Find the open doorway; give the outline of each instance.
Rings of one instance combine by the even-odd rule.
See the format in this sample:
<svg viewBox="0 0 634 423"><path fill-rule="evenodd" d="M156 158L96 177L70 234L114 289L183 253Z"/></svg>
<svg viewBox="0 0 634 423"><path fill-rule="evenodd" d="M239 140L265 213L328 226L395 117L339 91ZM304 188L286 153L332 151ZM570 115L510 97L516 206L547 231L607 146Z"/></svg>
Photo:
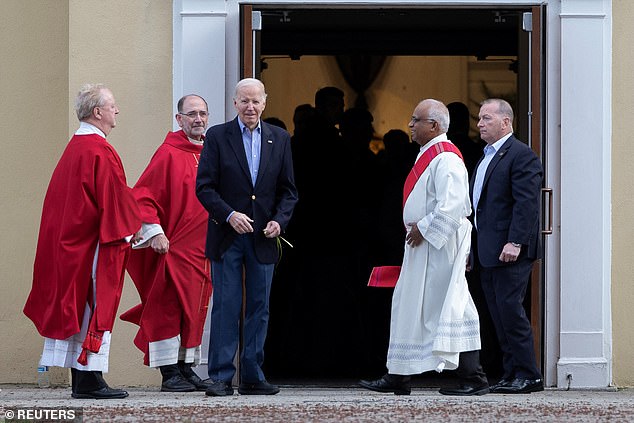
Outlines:
<svg viewBox="0 0 634 423"><path fill-rule="evenodd" d="M346 108L352 107L360 95L364 97L374 118L375 139L380 143L384 134L391 129L406 130L407 119L419 99L431 97L448 102L461 101L468 106L472 116L476 116L479 102L486 97L499 96L510 101L517 113L516 132L519 138L540 147L541 136L527 116L542 116L540 105L534 103L543 89L532 81L529 34L524 32L525 13L536 10L527 7L498 9L484 8L408 8L318 9L258 5L245 11L259 13L262 29L256 32L243 28L243 35L251 33L255 48L244 47L245 52L254 51L256 55L251 72L265 82L269 96L265 117L275 116L287 123L288 130L293 134L292 114L298 104L314 104L314 91L327 85L336 85L346 92ZM384 371L389 325L391 291L365 288L371 266L390 264L373 254L380 245L377 234L383 223L380 219L366 219L367 224L361 226L336 197L327 195L328 189L341 188L352 194L357 188L350 177L338 180L323 176L333 172L333 158L339 156L339 150L317 155L321 145L312 145L318 165L311 167L311 186L326 186L320 202L312 203L309 214L301 213L301 204L288 232L296 248L286 249L272 288L270 329L266 347L265 371L271 379L329 379L380 376ZM382 67L369 87L362 91L352 89L340 69L337 58L383 57ZM500 355L479 287L471 280L470 287L481 314L483 338L482 360L488 373L494 377L499 370ZM541 280L538 268L527 305L541 352ZM380 198L380 189L372 190L371 184L366 196ZM313 191L300 191L300 200L312 197ZM471 136L475 138L473 118Z"/></svg>

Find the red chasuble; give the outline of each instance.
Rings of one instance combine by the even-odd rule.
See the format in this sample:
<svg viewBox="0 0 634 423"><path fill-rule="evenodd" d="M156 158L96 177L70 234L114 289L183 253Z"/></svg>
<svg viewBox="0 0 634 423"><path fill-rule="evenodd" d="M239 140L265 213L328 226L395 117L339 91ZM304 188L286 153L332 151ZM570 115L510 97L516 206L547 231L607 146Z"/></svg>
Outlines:
<svg viewBox="0 0 634 423"><path fill-rule="evenodd" d="M128 266L128 271L138 290L141 300L141 304L124 313L121 319L140 325L134 344L145 353L145 365L149 364L148 343L164 340L181 335L181 347L190 348L200 345L211 292L210 270L205 254L205 243L208 214L196 197L195 186L198 162L202 146L191 143L183 131L168 133L164 142L158 149L133 190L139 204L143 222L160 224L169 240L169 250L167 254L158 254L150 247L132 251Z"/></svg>
<svg viewBox="0 0 634 423"><path fill-rule="evenodd" d="M130 189L127 185L122 162L114 149L101 135L73 135L53 173L44 201L39 235L34 265L32 289L24 308L25 315L31 319L42 336L62 340L80 332L84 312L87 301L93 309L89 329L80 363L86 360L86 349L95 352L99 351L103 332L112 330L123 287L125 267L130 247L124 238L137 232L141 224L138 207ZM99 250L96 275L96 294L92 288L92 269L95 252L99 243ZM98 306L94 307L93 294Z"/></svg>
<svg viewBox="0 0 634 423"><path fill-rule="evenodd" d="M408 175L404 185L403 198L403 208L416 183L434 158L441 153L446 152L451 152L457 154L460 158L464 160L461 153L457 147L453 143L443 141L435 144L429 148L419 157L414 166ZM394 288L400 275L400 266L379 266L373 268L368 282L368 286L373 287L381 287Z"/></svg>

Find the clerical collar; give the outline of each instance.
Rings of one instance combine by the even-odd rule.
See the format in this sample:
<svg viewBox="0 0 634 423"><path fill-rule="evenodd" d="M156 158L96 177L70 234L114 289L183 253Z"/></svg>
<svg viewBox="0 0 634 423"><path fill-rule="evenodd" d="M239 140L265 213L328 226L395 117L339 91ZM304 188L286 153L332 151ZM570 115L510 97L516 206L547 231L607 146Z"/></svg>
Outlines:
<svg viewBox="0 0 634 423"><path fill-rule="evenodd" d="M430 140L426 143L420 147L419 151L421 152L425 150L434 144L438 142L444 141L448 141L447 135L446 133L442 133Z"/></svg>
<svg viewBox="0 0 634 423"><path fill-rule="evenodd" d="M204 141L204 139L199 140L193 139L189 137L187 137L190 142L196 145L203 145Z"/></svg>
<svg viewBox="0 0 634 423"><path fill-rule="evenodd" d="M95 134L99 135L104 138L106 138L106 136L100 129L93 125L89 123L81 121L80 126L75 133L75 135L90 135Z"/></svg>

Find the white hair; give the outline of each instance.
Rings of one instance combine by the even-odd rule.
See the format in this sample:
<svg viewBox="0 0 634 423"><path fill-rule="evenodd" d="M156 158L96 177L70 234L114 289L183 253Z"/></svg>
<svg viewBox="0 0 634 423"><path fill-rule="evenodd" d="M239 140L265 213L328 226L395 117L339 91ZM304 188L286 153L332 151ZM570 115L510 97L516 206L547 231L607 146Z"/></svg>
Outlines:
<svg viewBox="0 0 634 423"><path fill-rule="evenodd" d="M262 90L263 96L263 100L266 100L267 94L266 95L264 84L259 80L255 78L244 78L238 82L235 88L234 96L234 100L237 100L239 90L244 87L249 86L255 86Z"/></svg>

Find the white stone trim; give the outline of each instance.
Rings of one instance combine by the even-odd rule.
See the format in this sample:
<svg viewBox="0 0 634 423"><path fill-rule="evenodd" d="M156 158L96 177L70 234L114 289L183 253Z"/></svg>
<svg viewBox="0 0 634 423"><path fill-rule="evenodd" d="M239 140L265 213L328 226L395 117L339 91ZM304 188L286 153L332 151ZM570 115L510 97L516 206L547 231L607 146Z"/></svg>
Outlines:
<svg viewBox="0 0 634 423"><path fill-rule="evenodd" d="M561 260L560 281L560 324L559 357L557 365L557 386L576 388L606 388L612 383L612 354L610 289L611 279L611 24L611 2L607 0L584 1L562 0L560 18L560 84L561 128L560 132L561 230L560 256Z"/></svg>
<svg viewBox="0 0 634 423"><path fill-rule="evenodd" d="M228 120L235 115L231 99L234 87L240 76L240 33L239 4L285 4L333 7L392 7L415 6L449 7L546 5L546 86L546 186L554 190L553 235L547 237L545 243L545 364L543 370L547 386L568 387L567 375L572 373L571 388L603 388L612 384L611 275L611 124L612 115L611 76L612 0L540 0L536 1L506 0L489 1L465 0L356 1L212 0L173 0L174 8L174 102L186 92L197 92L208 100L211 113L210 125ZM183 41L195 34L196 43Z"/></svg>
<svg viewBox="0 0 634 423"><path fill-rule="evenodd" d="M226 57L225 42L227 31L226 26L227 14L224 0L173 0L173 114L177 114L176 103L183 95L194 93L202 96L208 103L210 114L208 125L225 122L225 85L225 69ZM174 118L173 125L174 130L179 129L178 125Z"/></svg>

